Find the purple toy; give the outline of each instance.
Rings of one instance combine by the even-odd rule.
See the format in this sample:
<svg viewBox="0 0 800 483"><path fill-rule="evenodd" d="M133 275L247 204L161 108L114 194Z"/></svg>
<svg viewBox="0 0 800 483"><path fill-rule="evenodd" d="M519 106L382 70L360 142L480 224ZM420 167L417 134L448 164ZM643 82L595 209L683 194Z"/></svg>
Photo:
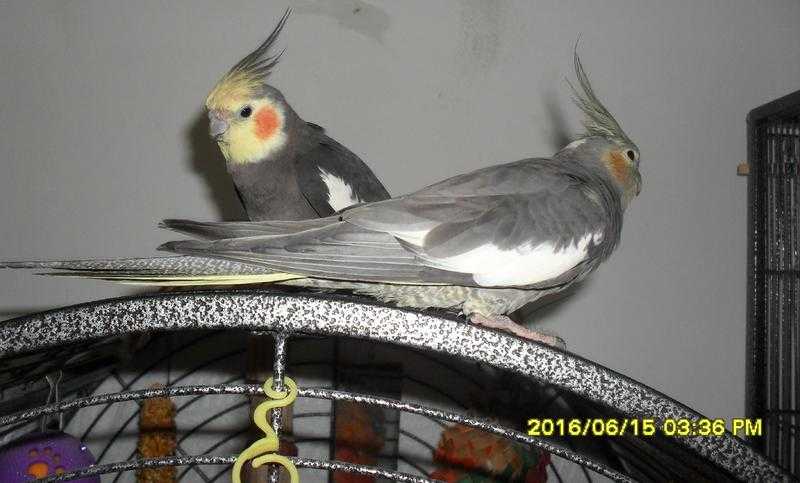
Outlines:
<svg viewBox="0 0 800 483"><path fill-rule="evenodd" d="M57 431L35 433L23 437L5 446L0 449L0 482L7 483L16 483L29 482L39 478L58 475L93 465L97 462L94 457L85 445L78 439L65 433ZM100 483L100 476L92 476L71 481L81 483Z"/></svg>

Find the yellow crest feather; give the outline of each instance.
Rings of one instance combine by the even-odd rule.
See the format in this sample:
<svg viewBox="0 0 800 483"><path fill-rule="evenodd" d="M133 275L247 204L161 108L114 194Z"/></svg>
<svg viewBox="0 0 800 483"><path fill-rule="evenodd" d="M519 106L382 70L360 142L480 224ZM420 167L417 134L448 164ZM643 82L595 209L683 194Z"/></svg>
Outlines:
<svg viewBox="0 0 800 483"><path fill-rule="evenodd" d="M277 64L284 51L274 54L270 54L270 49L278 37L291 13L291 9L287 8L277 25L265 41L260 44L257 48L232 67L214 87L206 100L206 106L209 110L223 108L235 102L252 97L263 83Z"/></svg>

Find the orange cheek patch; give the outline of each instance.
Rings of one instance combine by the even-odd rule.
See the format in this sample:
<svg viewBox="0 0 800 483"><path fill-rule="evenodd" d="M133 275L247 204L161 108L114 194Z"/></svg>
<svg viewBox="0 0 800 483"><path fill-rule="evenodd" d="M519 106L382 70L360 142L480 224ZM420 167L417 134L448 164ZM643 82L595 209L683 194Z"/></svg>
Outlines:
<svg viewBox="0 0 800 483"><path fill-rule="evenodd" d="M280 120L276 111L270 107L263 107L255 114L255 133L258 138L262 140L270 138L277 130L280 124Z"/></svg>
<svg viewBox="0 0 800 483"><path fill-rule="evenodd" d="M612 151L609 156L610 159L606 162L611 173L621 184L626 185L630 182L630 170L629 163L625 155L617 151Z"/></svg>

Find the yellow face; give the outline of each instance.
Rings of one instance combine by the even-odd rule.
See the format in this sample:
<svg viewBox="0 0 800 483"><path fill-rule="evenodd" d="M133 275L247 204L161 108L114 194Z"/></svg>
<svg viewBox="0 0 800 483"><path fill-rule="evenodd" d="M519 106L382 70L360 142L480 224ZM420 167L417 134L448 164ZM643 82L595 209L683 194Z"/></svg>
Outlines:
<svg viewBox="0 0 800 483"><path fill-rule="evenodd" d="M253 100L231 99L221 105L209 105L209 115L211 126L211 134L217 142L227 161L236 164L243 164L257 162L266 158L284 145L286 141L286 135L284 131L284 114L282 109L267 98Z"/></svg>

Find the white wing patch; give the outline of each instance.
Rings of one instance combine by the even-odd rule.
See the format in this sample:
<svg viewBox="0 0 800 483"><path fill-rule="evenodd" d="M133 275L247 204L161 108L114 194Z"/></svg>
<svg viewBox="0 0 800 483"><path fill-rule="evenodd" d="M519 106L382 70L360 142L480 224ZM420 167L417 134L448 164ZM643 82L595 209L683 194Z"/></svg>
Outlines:
<svg viewBox="0 0 800 483"><path fill-rule="evenodd" d="M587 138L582 138L574 141L568 144L564 149L574 149L587 142Z"/></svg>
<svg viewBox="0 0 800 483"><path fill-rule="evenodd" d="M456 256L440 259L425 259L430 265L441 269L473 274L475 282L483 286L523 286L545 281L557 277L575 266L586 258L590 241L597 244L604 237L602 232L588 233L571 244L558 250L549 242L533 246L528 244L509 250L501 250L497 246L488 244Z"/></svg>
<svg viewBox="0 0 800 483"><path fill-rule="evenodd" d="M352 205L363 202L354 192L352 187L342 179L321 168L319 168L321 178L328 190L328 202L334 211L339 211Z"/></svg>
<svg viewBox="0 0 800 483"><path fill-rule="evenodd" d="M420 247L424 245L424 240L427 235L431 229L427 227L425 228L416 230L398 231L388 231L388 233L395 237L408 243L415 246Z"/></svg>

